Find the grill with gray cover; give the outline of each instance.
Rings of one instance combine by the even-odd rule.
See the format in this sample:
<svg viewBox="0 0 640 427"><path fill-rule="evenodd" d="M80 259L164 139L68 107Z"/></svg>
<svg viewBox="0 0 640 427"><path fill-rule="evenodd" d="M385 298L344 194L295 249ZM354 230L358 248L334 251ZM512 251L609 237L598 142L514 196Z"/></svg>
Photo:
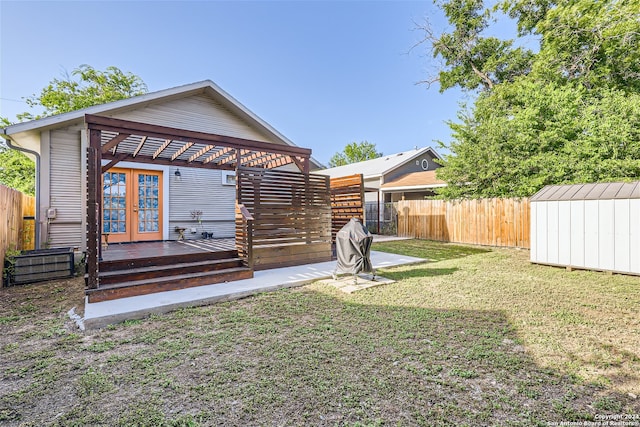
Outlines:
<svg viewBox="0 0 640 427"><path fill-rule="evenodd" d="M339 273L352 274L357 281L357 274L362 273L372 273L375 279L375 271L372 266L370 258L370 251L373 239L372 235L360 221L358 218L352 218L336 235L336 248L337 262L336 269L333 274L334 281Z"/></svg>

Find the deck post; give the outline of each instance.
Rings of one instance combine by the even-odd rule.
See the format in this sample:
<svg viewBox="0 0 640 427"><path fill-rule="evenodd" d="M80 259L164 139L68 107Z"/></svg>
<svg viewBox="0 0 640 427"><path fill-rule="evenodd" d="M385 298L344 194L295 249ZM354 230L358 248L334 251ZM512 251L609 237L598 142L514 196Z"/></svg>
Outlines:
<svg viewBox="0 0 640 427"><path fill-rule="evenodd" d="M87 286L90 289L96 289L99 285L99 262L101 254L101 194L101 131L92 129L89 132L89 145L87 148L87 246L87 275L88 273Z"/></svg>

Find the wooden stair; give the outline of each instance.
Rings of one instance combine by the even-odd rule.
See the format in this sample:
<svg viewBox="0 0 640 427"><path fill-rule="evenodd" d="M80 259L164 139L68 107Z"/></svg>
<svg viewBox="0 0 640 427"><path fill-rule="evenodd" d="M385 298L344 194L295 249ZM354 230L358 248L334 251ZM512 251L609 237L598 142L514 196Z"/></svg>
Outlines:
<svg viewBox="0 0 640 427"><path fill-rule="evenodd" d="M98 289L86 289L86 294L90 303L98 302L154 293L251 278L253 277L253 271L244 265L236 250L221 251L156 257L152 256L148 257L122 260L100 262L99 285Z"/></svg>

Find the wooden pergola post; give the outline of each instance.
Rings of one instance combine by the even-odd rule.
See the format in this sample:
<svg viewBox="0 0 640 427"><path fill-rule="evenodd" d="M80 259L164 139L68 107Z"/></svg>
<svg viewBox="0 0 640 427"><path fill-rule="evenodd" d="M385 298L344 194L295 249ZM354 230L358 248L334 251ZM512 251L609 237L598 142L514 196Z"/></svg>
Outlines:
<svg viewBox="0 0 640 427"><path fill-rule="evenodd" d="M87 271L88 275L87 286L90 289L96 289L99 285L99 263L101 255L101 226L102 184L101 161L102 157L101 152L101 130L89 129L89 145L87 148L87 261Z"/></svg>

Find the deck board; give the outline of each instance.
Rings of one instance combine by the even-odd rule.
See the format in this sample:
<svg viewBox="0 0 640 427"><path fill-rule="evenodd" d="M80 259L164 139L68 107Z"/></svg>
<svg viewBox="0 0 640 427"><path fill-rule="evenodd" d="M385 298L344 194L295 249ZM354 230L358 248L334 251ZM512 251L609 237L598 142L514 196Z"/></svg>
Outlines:
<svg viewBox="0 0 640 427"><path fill-rule="evenodd" d="M115 261L129 259L136 259L152 257L166 257L207 252L213 252L235 250L235 238L226 238L224 239L191 240L177 241L145 242L129 243L109 244L102 252L102 261Z"/></svg>

